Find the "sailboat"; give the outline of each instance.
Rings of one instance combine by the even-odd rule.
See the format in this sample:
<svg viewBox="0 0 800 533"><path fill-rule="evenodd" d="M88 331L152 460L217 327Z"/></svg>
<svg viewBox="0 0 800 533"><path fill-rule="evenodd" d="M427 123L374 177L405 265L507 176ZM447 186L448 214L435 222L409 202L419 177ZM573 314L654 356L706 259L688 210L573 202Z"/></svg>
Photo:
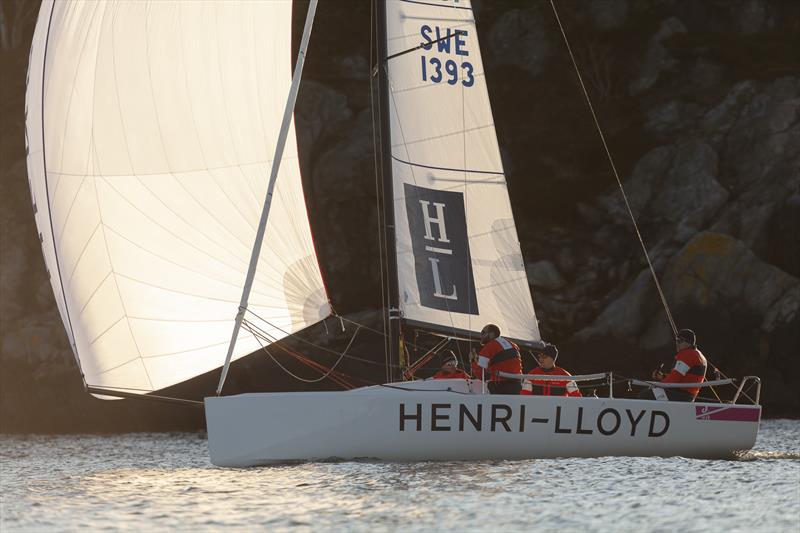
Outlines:
<svg viewBox="0 0 800 533"><path fill-rule="evenodd" d="M512 459L605 455L723 457L753 447L761 414L760 405L737 404L744 380L731 403L683 403L613 398L613 386L606 397L497 396L488 394L481 379L402 380L345 391L223 394L230 363L332 316L333 312L316 254L303 193L292 114L317 4L311 0L294 74L290 70L292 2L173 2L155 1L59 2L44 0L31 48L26 101L26 134L30 187L43 253L60 314L88 392L103 398L155 395L164 389L222 367L218 391L204 400L211 462L218 466L239 467L285 461L365 458L398 461ZM389 359L400 361L403 327L421 328L444 339L474 340L483 324L500 323L504 336L524 346L542 346L507 189L470 0L388 0L377 2L379 99L388 273ZM614 381L609 372L574 379ZM246 320L261 322L258 330L240 328Z"/></svg>

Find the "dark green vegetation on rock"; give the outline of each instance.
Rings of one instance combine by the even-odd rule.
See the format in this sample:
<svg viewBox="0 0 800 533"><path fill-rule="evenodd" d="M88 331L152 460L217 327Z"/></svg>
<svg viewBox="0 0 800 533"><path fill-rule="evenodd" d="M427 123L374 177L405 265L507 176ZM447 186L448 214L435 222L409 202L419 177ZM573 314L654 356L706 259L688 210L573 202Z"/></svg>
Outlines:
<svg viewBox="0 0 800 533"><path fill-rule="evenodd" d="M708 358L729 375L761 375L766 415L800 415L800 176L800 4L790 1L605 0L589 2L559 2L560 13L633 208L679 326L694 328ZM627 376L642 376L672 357L671 333L547 1L473 0L499 141L542 334L562 348L559 363L576 373L610 369ZM203 422L197 413L130 402L101 402L85 395L47 282L30 205L24 157L24 82L33 18L21 21L22 45L2 44L0 172L0 273L2 336L0 340L0 431L69 431L197 427ZM367 1L338 0L320 3L296 116L306 196L323 270L336 310L368 317L380 304L373 138L370 104L370 9ZM242 390L292 389L279 369L259 356L234 368L232 387ZM380 341L366 338L357 352L382 361ZM370 365L353 363L346 371L379 380L383 374ZM294 30L298 41L305 7L300 4ZM211 390L212 376L204 377L194 393ZM7 19L17 4L3 3ZM331 344L347 342L347 336L339 334Z"/></svg>

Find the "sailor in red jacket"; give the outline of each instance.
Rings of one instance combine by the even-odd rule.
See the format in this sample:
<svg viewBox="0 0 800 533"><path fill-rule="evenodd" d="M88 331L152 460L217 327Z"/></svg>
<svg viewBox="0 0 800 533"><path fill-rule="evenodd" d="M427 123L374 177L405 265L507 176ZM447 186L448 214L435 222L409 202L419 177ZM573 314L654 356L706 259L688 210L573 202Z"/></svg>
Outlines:
<svg viewBox="0 0 800 533"><path fill-rule="evenodd" d="M548 380L537 380L523 382L522 395L536 395L581 397L582 395L578 387L575 382L571 380L558 381ZM540 366L532 370L529 374L544 375L549 375L572 376L569 372L554 364L558 356L558 351L556 346L552 344L546 344L542 351L538 353L537 358Z"/></svg>
<svg viewBox="0 0 800 533"><path fill-rule="evenodd" d="M696 335L691 329L683 329L678 332L675 339L677 351L674 367L670 373L665 376L662 372L658 371L653 372L652 379L657 379L664 383L678 383L695 384L704 382L707 365L706 359L696 346ZM655 387L647 389L640 394L640 398L650 399L693 402L699 392L700 388L690 386L685 388L661 388Z"/></svg>
<svg viewBox="0 0 800 533"><path fill-rule="evenodd" d="M451 351L444 357L441 369L433 376L433 379L469 379L469 376L462 369L458 368L458 360L454 353Z"/></svg>
<svg viewBox="0 0 800 533"><path fill-rule="evenodd" d="M477 379L483 378L487 382L490 393L495 394L506 394L519 395L521 390L521 380L501 377L496 373L501 371L507 373L522 374L521 356L517 345L500 336L500 328L493 324L488 324L481 330L481 350L476 355L473 350L471 355L473 360L472 365L473 376Z"/></svg>

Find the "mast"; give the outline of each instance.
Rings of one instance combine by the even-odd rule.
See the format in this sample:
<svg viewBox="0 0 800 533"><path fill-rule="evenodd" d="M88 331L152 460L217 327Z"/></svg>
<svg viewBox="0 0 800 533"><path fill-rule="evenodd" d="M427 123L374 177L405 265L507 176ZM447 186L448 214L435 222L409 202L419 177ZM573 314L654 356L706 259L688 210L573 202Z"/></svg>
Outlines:
<svg viewBox="0 0 800 533"><path fill-rule="evenodd" d="M226 357L216 391L216 396L220 395L229 369L234 349L248 303L249 296L254 280L267 223L274 189L295 105L309 41L318 0L311 0L309 6L291 85L284 112L283 119L275 149L268 187L257 232L240 303Z"/></svg>
<svg viewBox="0 0 800 533"><path fill-rule="evenodd" d="M382 177L384 224L384 247L383 251L386 269L388 295L387 310L389 327L387 344L388 366L388 377L391 382L394 377L393 367L400 359L400 330L399 289L397 269L392 163L389 97L387 27L386 0L376 0L377 10L378 74L381 175Z"/></svg>

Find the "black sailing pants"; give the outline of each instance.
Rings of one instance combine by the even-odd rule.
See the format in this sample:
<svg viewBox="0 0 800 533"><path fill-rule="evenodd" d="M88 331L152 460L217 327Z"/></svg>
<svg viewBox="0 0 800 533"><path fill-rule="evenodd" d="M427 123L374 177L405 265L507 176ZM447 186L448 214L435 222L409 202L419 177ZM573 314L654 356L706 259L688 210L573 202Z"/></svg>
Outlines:
<svg viewBox="0 0 800 533"><path fill-rule="evenodd" d="M491 394L510 395L519 395L521 392L521 382L516 380L510 380L506 381L492 381L488 382L488 389Z"/></svg>

